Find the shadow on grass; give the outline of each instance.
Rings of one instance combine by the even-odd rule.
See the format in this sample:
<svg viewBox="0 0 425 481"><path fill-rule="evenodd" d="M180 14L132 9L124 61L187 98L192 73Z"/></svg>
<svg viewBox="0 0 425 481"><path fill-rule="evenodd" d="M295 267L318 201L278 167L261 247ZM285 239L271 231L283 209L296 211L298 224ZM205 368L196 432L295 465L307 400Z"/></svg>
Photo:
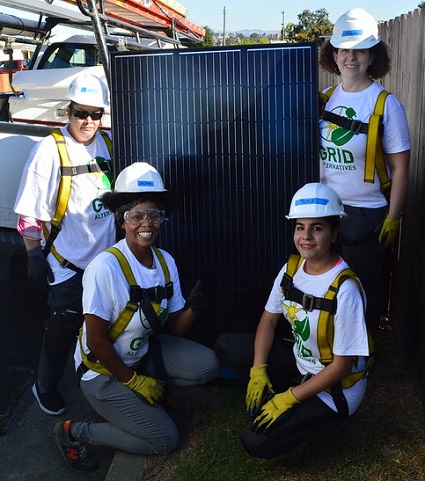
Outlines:
<svg viewBox="0 0 425 481"><path fill-rule="evenodd" d="M391 331L381 331L377 347L377 359L371 375L366 396L359 411L349 419L342 430L332 438L312 441L299 447L287 455L271 460L262 460L248 457L238 440L247 420L245 413L245 385L233 383L204 386L174 392L170 396L171 414L180 427L182 437L179 450L167 456L154 456L147 458L145 480L154 481L366 481L423 481L425 477L425 415L423 407L413 389L407 372L401 365L396 352Z"/></svg>

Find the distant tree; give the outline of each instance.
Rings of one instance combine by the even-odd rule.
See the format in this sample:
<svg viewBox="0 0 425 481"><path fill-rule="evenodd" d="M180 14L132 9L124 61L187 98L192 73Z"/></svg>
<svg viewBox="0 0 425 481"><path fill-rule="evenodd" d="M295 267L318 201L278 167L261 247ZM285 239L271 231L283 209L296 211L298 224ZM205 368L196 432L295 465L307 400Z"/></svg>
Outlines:
<svg viewBox="0 0 425 481"><path fill-rule="evenodd" d="M205 32L204 38L202 42L198 43L193 42L189 41L182 41L182 44L187 47L192 48L210 47L215 45L215 39L213 30L207 26L204 26Z"/></svg>
<svg viewBox="0 0 425 481"><path fill-rule="evenodd" d="M249 37L244 37L244 38L240 40L239 44L242 45L254 45L259 43L260 42L256 39L251 38L251 36Z"/></svg>
<svg viewBox="0 0 425 481"><path fill-rule="evenodd" d="M204 39L201 45L207 47L214 46L215 42L214 33L212 29L207 26L205 26L205 34Z"/></svg>
<svg viewBox="0 0 425 481"><path fill-rule="evenodd" d="M329 20L327 10L323 8L315 11L305 10L297 16L299 21L299 24L288 23L285 28L285 40L289 42L310 42L318 40L320 44L320 37L331 32L334 25Z"/></svg>
<svg viewBox="0 0 425 481"><path fill-rule="evenodd" d="M416 6L419 8L423 8L425 5L425 1L423 1Z"/></svg>
<svg viewBox="0 0 425 481"><path fill-rule="evenodd" d="M247 37L241 33L237 33L230 35L226 38L226 45L230 46L239 45L246 45L265 44L269 44L270 40L266 34L260 34L254 32L248 37Z"/></svg>

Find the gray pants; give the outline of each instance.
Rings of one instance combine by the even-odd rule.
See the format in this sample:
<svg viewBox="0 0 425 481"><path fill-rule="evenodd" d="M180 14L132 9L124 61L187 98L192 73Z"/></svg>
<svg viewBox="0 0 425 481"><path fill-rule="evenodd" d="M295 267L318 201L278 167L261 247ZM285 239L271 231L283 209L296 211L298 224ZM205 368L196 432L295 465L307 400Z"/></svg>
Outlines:
<svg viewBox="0 0 425 481"><path fill-rule="evenodd" d="M100 375L89 381L81 381L80 386L85 397L92 407L104 418L106 422L72 422L72 434L78 440L89 444L106 446L141 455L152 454L165 454L176 449L179 441L179 435L177 427L171 418L161 406L153 407L146 402L135 392L123 385L120 381L105 375ZM202 384L212 380L217 377L220 367L214 351L198 343L184 338L162 335L160 339L165 368L168 376L167 383L173 386L181 387ZM154 378L154 366L150 359L143 373Z"/></svg>

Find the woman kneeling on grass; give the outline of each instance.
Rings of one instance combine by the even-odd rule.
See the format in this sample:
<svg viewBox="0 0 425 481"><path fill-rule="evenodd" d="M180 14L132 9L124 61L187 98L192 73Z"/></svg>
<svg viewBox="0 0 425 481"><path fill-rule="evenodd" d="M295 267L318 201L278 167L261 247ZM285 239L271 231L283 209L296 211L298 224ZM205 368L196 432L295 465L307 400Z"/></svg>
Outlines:
<svg viewBox="0 0 425 481"><path fill-rule="evenodd" d="M125 233L125 237L108 250L98 255L88 266L83 277L83 305L85 320L75 354L76 367L82 375L80 386L85 397L94 409L104 418L104 422L78 421L59 422L54 429L54 435L59 448L69 468L75 471L90 472L97 468L97 463L86 450L86 444L111 447L136 454L165 454L175 449L179 441L179 433L175 424L161 403L166 385L181 387L202 384L215 378L219 370L219 363L212 349L182 337L206 306L206 298L197 285L193 288L186 303L182 295L177 267L173 258L168 252L154 247L169 203L169 193L164 188L162 178L151 165L139 161L124 169L117 178L114 191L102 197L102 202L115 213L118 224Z"/></svg>
<svg viewBox="0 0 425 481"><path fill-rule="evenodd" d="M274 458L292 450L302 442L320 434L327 435L346 418L358 409L366 389L367 358L369 354L368 336L365 321L365 305L362 288L357 278L347 278L341 285L337 293L333 319L328 317L327 331L329 355L327 361L322 354L326 346L317 335L322 332L323 320L320 316L326 303L321 300L339 273L349 267L332 249L337 237L339 221L346 216L340 198L331 188L319 183L307 184L294 195L287 218L295 221L294 244L300 255L299 266L291 271L289 259L276 278L255 335L251 334L224 334L216 342L216 353L224 365L243 378L250 378L247 390L246 403L251 422L244 430L241 441L248 454L261 458ZM274 332L282 315L290 322L295 343L282 339ZM285 273L292 281L281 285ZM278 388L283 391L275 394Z"/></svg>

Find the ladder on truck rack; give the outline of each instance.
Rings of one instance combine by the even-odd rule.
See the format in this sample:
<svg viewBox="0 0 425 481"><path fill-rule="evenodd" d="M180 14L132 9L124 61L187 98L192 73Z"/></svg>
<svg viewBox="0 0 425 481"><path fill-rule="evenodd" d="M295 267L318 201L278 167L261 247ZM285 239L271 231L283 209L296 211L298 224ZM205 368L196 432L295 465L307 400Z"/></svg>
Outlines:
<svg viewBox="0 0 425 481"><path fill-rule="evenodd" d="M119 50L145 50L153 47L147 47L145 43L141 42L139 38L148 38L155 39L158 43L165 42L179 48L182 39L197 42L201 42L205 33L205 29L187 21L185 17L186 11L185 7L172 0L63 0L68 3L77 5L81 13L90 18L100 51L107 80L109 84L109 58L107 44L115 45ZM115 32L111 32L111 26L126 31L126 35L120 35Z"/></svg>
<svg viewBox="0 0 425 481"><path fill-rule="evenodd" d="M198 41L202 41L205 34L205 29L193 23L186 18L188 9L174 0L96 0L96 6L101 19L108 21L114 20L145 29L160 32L172 32L174 38L180 38L180 36L189 40ZM80 9L90 10L90 6L88 0L64 0L68 3L78 5Z"/></svg>

